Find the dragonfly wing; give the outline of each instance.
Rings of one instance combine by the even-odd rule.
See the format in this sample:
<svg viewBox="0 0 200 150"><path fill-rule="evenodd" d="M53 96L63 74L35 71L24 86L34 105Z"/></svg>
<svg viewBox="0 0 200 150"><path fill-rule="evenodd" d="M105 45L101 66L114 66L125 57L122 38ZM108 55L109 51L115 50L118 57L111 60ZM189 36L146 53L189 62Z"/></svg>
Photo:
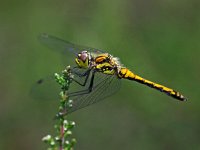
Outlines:
<svg viewBox="0 0 200 150"><path fill-rule="evenodd" d="M120 87L121 83L121 81L117 76L113 75L107 75L100 72L96 72L95 75L94 81L93 88L91 92L87 94L77 95L69 98L73 100L73 102L72 107L66 107L67 114L95 103L106 98L107 97L112 95L118 91ZM39 100L59 100L60 98L59 94L60 92L60 88L53 75L46 77L39 80L33 85L30 92L30 96L34 99ZM90 75L87 82L85 86L82 86L78 85L74 82L70 85L70 89L69 92L72 92L82 90L89 87L90 82L91 78L91 75ZM77 73L74 76L74 78L80 82L83 83L86 77L87 76L78 76L77 74L83 74L87 71L87 70L79 68L73 68L73 71Z"/></svg>
<svg viewBox="0 0 200 150"><path fill-rule="evenodd" d="M33 84L30 90L30 97L36 100L43 100L41 101L45 100L49 101L50 100L57 100L61 99L59 97L60 88L58 84L55 80L55 78L53 74L52 75L39 79L38 81Z"/></svg>
<svg viewBox="0 0 200 150"><path fill-rule="evenodd" d="M67 52L71 52L75 54L79 53L80 52L85 50L88 51L92 51L98 53L102 53L102 50L97 49L89 47L76 44L74 44L70 42L63 40L54 36L50 35L43 33L45 34L42 34L38 37L39 41L48 47L53 50L58 51L65 54Z"/></svg>
<svg viewBox="0 0 200 150"><path fill-rule="evenodd" d="M80 95L72 97L70 98L73 100L72 107L66 107L66 113L68 114L72 112L90 105L100 101L101 100L105 99L107 97L112 95L118 91L120 87L121 83L120 79L117 76L113 75L108 75L98 72L94 74L96 75L95 76L93 88L91 92L87 94Z"/></svg>
<svg viewBox="0 0 200 150"><path fill-rule="evenodd" d="M59 100L60 98L59 93L61 92L61 88L59 84L56 82L54 74L47 76L40 79L36 81L35 82L31 87L29 95L32 98L36 100L46 100L44 101ZM78 80L80 83L84 83L85 79L85 76L80 77L80 76L76 75L78 74L80 75L85 73L86 71L86 69L76 68L74 66L73 71L77 74L74 74L74 78ZM70 91L77 90L78 90L83 87L81 87L75 84L71 84L70 87Z"/></svg>

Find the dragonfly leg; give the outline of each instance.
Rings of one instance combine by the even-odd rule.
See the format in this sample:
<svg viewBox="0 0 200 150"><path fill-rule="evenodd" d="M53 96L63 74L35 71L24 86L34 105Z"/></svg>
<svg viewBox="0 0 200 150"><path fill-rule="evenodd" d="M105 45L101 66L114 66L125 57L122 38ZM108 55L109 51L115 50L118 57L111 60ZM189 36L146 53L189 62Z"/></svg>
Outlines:
<svg viewBox="0 0 200 150"><path fill-rule="evenodd" d="M77 71L76 70L76 69L80 70L80 68L78 67L73 67L72 72L74 74L75 74L80 77L86 76L91 70L92 69L88 69L82 73L81 73Z"/></svg>
<svg viewBox="0 0 200 150"><path fill-rule="evenodd" d="M85 86L89 77L91 69L89 69L87 70L83 73L79 73L74 71L74 73L72 70L72 74L73 73L80 77L85 77L85 79L83 83L82 83L76 79L74 78L71 79L80 85L83 86Z"/></svg>
<svg viewBox="0 0 200 150"><path fill-rule="evenodd" d="M86 94L90 93L92 90L94 82L94 79L95 71L92 71L92 74L89 86L88 88L80 91L73 92L68 94L70 96L68 97L74 96ZM89 75L88 73L88 76L86 77L88 80Z"/></svg>

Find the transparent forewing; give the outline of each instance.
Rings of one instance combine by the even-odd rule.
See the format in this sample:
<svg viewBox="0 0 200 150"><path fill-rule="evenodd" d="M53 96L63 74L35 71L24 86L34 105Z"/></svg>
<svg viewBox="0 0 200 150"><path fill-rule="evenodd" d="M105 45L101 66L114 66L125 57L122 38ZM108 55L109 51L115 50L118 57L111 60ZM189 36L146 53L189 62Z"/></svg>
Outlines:
<svg viewBox="0 0 200 150"><path fill-rule="evenodd" d="M113 75L107 75L100 72L96 72L94 75L94 82L93 86L92 91L86 94L82 94L70 97L73 101L72 107L66 107L66 110L67 114L95 103L99 101L104 99L109 96L112 95L119 90L121 83L121 81L117 76ZM30 92L30 96L36 100L48 100L46 101L53 100L59 100L60 98L59 94L61 90L58 83L55 80L54 74L50 76L46 77L39 80L33 85ZM82 86L76 83L77 82L72 82L70 86L70 90L68 92L69 96L71 94L69 93L85 90L89 88L90 83L92 75L92 70L88 72L88 70L79 68L73 68L72 70L74 77L78 82L83 84L87 76L88 75L89 75L88 79L85 85L86 86Z"/></svg>
<svg viewBox="0 0 200 150"><path fill-rule="evenodd" d="M30 92L30 96L35 100L40 100L44 101L42 100L49 101L54 100L58 100L60 99L59 92L60 94L60 89L59 85L55 80L55 78L53 74L51 75L50 75L46 77L40 79L32 85Z"/></svg>
<svg viewBox="0 0 200 150"><path fill-rule="evenodd" d="M70 42L66 41L51 35L45 34L41 34L38 38L41 43L42 43L53 50L58 51L65 54L67 52L71 52L75 54L76 54L82 51L87 50L85 51L90 51L98 53L102 53L102 50L97 49L85 46L77 45L79 44L74 44Z"/></svg>
<svg viewBox="0 0 200 150"><path fill-rule="evenodd" d="M92 90L90 93L86 94L79 95L71 97L69 98L73 100L72 107L66 107L66 113L68 114L72 112L90 105L95 103L106 98L107 97L114 94L115 93L119 90L121 84L121 80L118 77L114 75L108 75L98 72L95 73L94 84ZM88 80L87 84L88 84L89 84L91 77ZM87 89L87 85L86 86Z"/></svg>

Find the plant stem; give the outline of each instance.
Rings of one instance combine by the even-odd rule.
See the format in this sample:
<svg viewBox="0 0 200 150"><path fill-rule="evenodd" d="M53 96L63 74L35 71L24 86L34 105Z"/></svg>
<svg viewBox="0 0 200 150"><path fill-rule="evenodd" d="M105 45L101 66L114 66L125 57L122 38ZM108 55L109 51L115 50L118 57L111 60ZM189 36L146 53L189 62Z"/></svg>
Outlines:
<svg viewBox="0 0 200 150"><path fill-rule="evenodd" d="M60 150L65 150L63 149L65 140L64 133L64 127L63 123L61 123L60 132L61 139L60 146Z"/></svg>
<svg viewBox="0 0 200 150"><path fill-rule="evenodd" d="M72 76L71 72L70 67L67 67L62 73L61 75L60 75L56 73L55 76L56 82L61 86L60 99L59 113L56 115L56 119L58 119L58 123L56 125L55 123L55 128L58 134L58 136L54 137L54 138L50 135L45 136L42 140L50 145L50 149L48 150L73 150L73 148L76 142L76 139L69 137L72 135L72 131L71 131L75 125L75 122L71 121L68 122L65 118L66 116L66 106L68 106L73 105L68 102L72 101L71 102L73 101L68 99L70 98L67 96L67 92L69 88L69 86L72 81Z"/></svg>

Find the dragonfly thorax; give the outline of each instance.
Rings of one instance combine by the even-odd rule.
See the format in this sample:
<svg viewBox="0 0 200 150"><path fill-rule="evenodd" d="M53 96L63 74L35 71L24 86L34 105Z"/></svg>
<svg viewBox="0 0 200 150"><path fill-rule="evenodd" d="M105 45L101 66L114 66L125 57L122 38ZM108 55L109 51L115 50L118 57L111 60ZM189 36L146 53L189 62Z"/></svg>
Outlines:
<svg viewBox="0 0 200 150"><path fill-rule="evenodd" d="M108 53L91 53L91 58L90 63L92 68L93 67L99 72L101 72L105 74L111 74L109 75L117 74L120 69L122 66L118 58L116 57L114 57Z"/></svg>

